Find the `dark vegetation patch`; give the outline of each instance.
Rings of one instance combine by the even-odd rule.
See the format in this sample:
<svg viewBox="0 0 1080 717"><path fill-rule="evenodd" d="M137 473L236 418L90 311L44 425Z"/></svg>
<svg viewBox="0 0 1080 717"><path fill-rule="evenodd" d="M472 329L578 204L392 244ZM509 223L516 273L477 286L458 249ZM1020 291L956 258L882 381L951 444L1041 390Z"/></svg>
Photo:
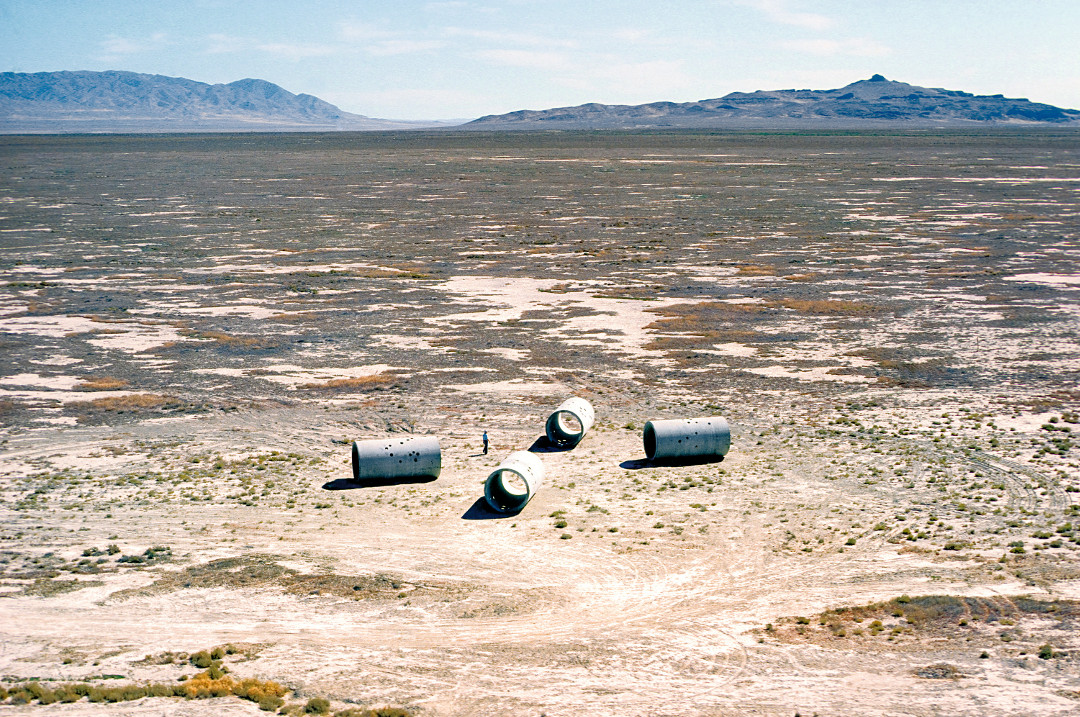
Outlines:
<svg viewBox="0 0 1080 717"><path fill-rule="evenodd" d="M815 640L840 638L866 640L883 635L890 640L906 637L941 637L998 635L1003 629L1004 641L1016 640L1015 625L1021 620L1035 618L1054 620L1059 630L1074 631L1080 624L1080 600L1041 600L1028 597L968 597L948 595L932 595L911 597L904 595L891 600L859 606L834 608L823 612L813 618L803 617L786 618L773 625L766 626L764 633L790 640Z"/></svg>
<svg viewBox="0 0 1080 717"><path fill-rule="evenodd" d="M182 413L203 411L209 409L209 404L189 402L175 396L152 393L138 393L121 396L109 396L86 401L78 401L67 404L65 408L68 412L77 414L79 423L92 424L106 422L112 416L121 416L140 417L148 415L168 413Z"/></svg>
<svg viewBox="0 0 1080 717"><path fill-rule="evenodd" d="M171 592L183 589L223 588L276 589L290 594L331 596L361 600L388 600L409 597L440 595L463 590L461 586L429 582L409 582L400 577L384 573L361 576L351 576L328 573L304 573L279 564L280 557L269 555L247 555L238 557L221 559L186 568L180 571L162 574L151 586L114 593L111 598L124 599L131 596Z"/></svg>
<svg viewBox="0 0 1080 717"><path fill-rule="evenodd" d="M963 676L957 668L951 664L943 663L938 663L918 668L915 672L916 676L926 679L956 679Z"/></svg>

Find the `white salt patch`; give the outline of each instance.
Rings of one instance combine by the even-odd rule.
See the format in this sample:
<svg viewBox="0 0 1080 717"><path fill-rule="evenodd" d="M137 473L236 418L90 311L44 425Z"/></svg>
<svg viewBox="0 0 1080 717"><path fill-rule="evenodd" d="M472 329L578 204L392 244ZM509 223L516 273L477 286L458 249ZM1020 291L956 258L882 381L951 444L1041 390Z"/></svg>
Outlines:
<svg viewBox="0 0 1080 717"><path fill-rule="evenodd" d="M434 319L435 323L466 321L481 321L496 323L520 319L527 312L545 312L582 306L596 313L562 320L563 326L544 332L567 343L584 341L579 335L583 333L592 334L587 340L590 344L603 344L607 349L635 355L652 356L656 354L640 348L652 338L644 329L658 317L646 310L679 302L673 299L650 301L595 297L589 291L579 290L556 293L541 291L562 283L555 279L503 278L476 276L454 277L440 286L448 291L464 297L477 306L477 311L452 314Z"/></svg>
<svg viewBox="0 0 1080 717"><path fill-rule="evenodd" d="M747 357L757 355L758 349L735 342L714 344L715 354L722 355L740 357Z"/></svg>
<svg viewBox="0 0 1080 717"><path fill-rule="evenodd" d="M432 345L429 340L419 336L403 335L391 334L393 335L376 335L371 337L371 345L379 347L386 347L403 349L408 350L421 350L426 352L447 353L450 351L449 347L440 346L438 347Z"/></svg>
<svg viewBox="0 0 1080 717"><path fill-rule="evenodd" d="M373 270L404 274L409 272L404 270L367 263L357 262L356 263L310 264L292 264L288 265L260 264L222 264L216 263L212 266L187 268L183 271L188 273L207 274L247 273L270 274L279 274L315 272L328 273L333 271L346 272L353 270Z"/></svg>
<svg viewBox="0 0 1080 717"><path fill-rule="evenodd" d="M49 267L42 267L35 265L20 265L7 270L7 273L15 274L22 273L28 273L52 276L64 273L67 269L63 268ZM36 256L50 256L53 254L36 254Z"/></svg>
<svg viewBox="0 0 1080 717"><path fill-rule="evenodd" d="M119 397L133 395L133 391L99 391L87 392L83 391L51 390L44 391L36 390L8 390L4 389L0 391L0 396L16 398L50 403L57 402L65 404L75 402L81 402L113 397Z"/></svg>
<svg viewBox="0 0 1080 717"><path fill-rule="evenodd" d="M69 416L59 416L57 417L43 417L32 419L37 423L46 423L52 425L68 425L73 426L78 423L77 417Z"/></svg>
<svg viewBox="0 0 1080 717"><path fill-rule="evenodd" d="M20 303L6 302L2 305L0 305L0 316L23 313L29 309L29 305Z"/></svg>
<svg viewBox="0 0 1080 717"><path fill-rule="evenodd" d="M0 332L8 332L60 338L74 332L85 333L112 325L95 322L87 318L79 316L24 316L0 320Z"/></svg>
<svg viewBox="0 0 1080 717"><path fill-rule="evenodd" d="M295 390L298 385L306 383L323 383L334 380L371 376L383 373L395 367L381 364L353 367L306 368L294 365L281 364L262 367L253 370L273 372L273 375L258 375L253 377L284 385L291 390ZM201 373L214 373L222 375L247 375L251 369L200 369Z"/></svg>
<svg viewBox="0 0 1080 717"><path fill-rule="evenodd" d="M498 347L481 350L481 353L490 353L512 361L521 361L526 359L531 353L526 350Z"/></svg>
<svg viewBox="0 0 1080 717"><path fill-rule="evenodd" d="M58 366L63 366L78 363L82 363L82 360L66 356L57 356L33 361L30 362L41 365Z"/></svg>
<svg viewBox="0 0 1080 717"><path fill-rule="evenodd" d="M863 376L830 374L829 371L840 367L818 367L803 369L795 369L777 365L765 367L742 369L749 372L768 377L779 378L789 378L804 381L833 381L851 383L869 383L874 380Z"/></svg>
<svg viewBox="0 0 1080 717"><path fill-rule="evenodd" d="M87 343L101 348L122 351L126 353L140 353L173 342L186 340L174 326L156 324L152 325L138 324L140 325L122 324L126 330L129 326L133 328L118 334L99 334L96 338L87 339Z"/></svg>
<svg viewBox="0 0 1080 717"><path fill-rule="evenodd" d="M217 316L240 315L246 316L256 319L265 319L279 314L280 310L276 308L272 309L261 306L256 306L248 304L236 304L238 305L216 306L175 309L176 313L195 315Z"/></svg>
<svg viewBox="0 0 1080 717"><path fill-rule="evenodd" d="M1080 275L1072 275L1041 273L1028 273L1003 278L1010 281L1021 281L1045 284L1053 286L1065 286L1080 285Z"/></svg>
<svg viewBox="0 0 1080 717"><path fill-rule="evenodd" d="M560 386L554 383L528 382L518 379L512 379L504 381L473 384L448 384L445 388L468 393L551 393Z"/></svg>
<svg viewBox="0 0 1080 717"><path fill-rule="evenodd" d="M79 378L68 376L54 376L44 377L35 373L24 373L0 378L0 385L45 388L64 390L70 390L82 382Z"/></svg>

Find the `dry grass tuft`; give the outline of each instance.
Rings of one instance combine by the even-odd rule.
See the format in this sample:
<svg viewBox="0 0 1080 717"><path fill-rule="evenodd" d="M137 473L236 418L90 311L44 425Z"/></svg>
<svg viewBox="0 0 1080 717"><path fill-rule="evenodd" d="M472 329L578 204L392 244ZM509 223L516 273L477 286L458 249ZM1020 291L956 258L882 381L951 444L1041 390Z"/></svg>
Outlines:
<svg viewBox="0 0 1080 717"><path fill-rule="evenodd" d="M82 379L82 382L76 388L83 391L93 391L121 389L129 385L129 381L114 377L104 376L102 377L89 377Z"/></svg>
<svg viewBox="0 0 1080 717"><path fill-rule="evenodd" d="M134 411L155 409L178 405L180 401L174 397L157 394L142 393L116 397L105 397L84 402L77 402L70 405L75 408L102 411Z"/></svg>
<svg viewBox="0 0 1080 717"><path fill-rule="evenodd" d="M337 379L319 383L308 383L299 385L298 389L313 390L326 390L330 391L345 390L380 390L400 385L399 377L395 374L389 373L381 373L367 376Z"/></svg>
<svg viewBox="0 0 1080 717"><path fill-rule="evenodd" d="M771 265L751 264L738 266L738 276L773 276L777 275L776 267Z"/></svg>
<svg viewBox="0 0 1080 717"><path fill-rule="evenodd" d="M793 274L782 277L787 281L800 282L804 282L808 283L820 280L824 276L820 273L812 272L813 273L797 274Z"/></svg>

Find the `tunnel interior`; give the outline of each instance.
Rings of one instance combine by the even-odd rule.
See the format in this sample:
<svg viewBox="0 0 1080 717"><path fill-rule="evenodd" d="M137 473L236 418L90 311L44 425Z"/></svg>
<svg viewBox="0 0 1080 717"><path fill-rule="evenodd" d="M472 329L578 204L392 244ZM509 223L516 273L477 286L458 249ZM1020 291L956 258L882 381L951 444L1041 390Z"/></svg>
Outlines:
<svg viewBox="0 0 1080 717"><path fill-rule="evenodd" d="M558 410L550 417L547 424L547 431L549 439L558 446L576 445L584 436L584 425L578 416L570 411Z"/></svg>
<svg viewBox="0 0 1080 717"><path fill-rule="evenodd" d="M518 472L512 469L500 469L490 475L485 486L486 498L489 504L494 508L503 512L515 512L523 508L527 503L531 495L528 485L524 477Z"/></svg>

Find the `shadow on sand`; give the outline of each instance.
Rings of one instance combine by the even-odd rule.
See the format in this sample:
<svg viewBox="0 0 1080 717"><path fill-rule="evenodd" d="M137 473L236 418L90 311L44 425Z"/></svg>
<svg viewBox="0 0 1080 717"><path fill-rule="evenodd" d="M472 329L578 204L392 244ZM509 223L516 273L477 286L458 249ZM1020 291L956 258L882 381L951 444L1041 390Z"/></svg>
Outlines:
<svg viewBox="0 0 1080 717"><path fill-rule="evenodd" d="M572 450L575 446L568 446L564 447L556 445L549 440L546 435L540 435L527 450L533 453L557 453Z"/></svg>
<svg viewBox="0 0 1080 717"><path fill-rule="evenodd" d="M359 481L343 478L330 481L321 486L324 490L335 491L382 487L419 484L432 482L436 479L428 474L424 476L404 477L385 479L368 479Z"/></svg>
<svg viewBox="0 0 1080 717"><path fill-rule="evenodd" d="M509 513L501 513L493 510L488 504L485 498L481 497L462 515L462 520L491 520L516 517L520 511Z"/></svg>
<svg viewBox="0 0 1080 717"><path fill-rule="evenodd" d="M724 460L724 456L705 456L699 457L676 459L662 459L652 460L645 458L628 460L620 463L620 467L627 470L635 470L647 468L672 467L681 467L707 465L716 463L720 463Z"/></svg>

